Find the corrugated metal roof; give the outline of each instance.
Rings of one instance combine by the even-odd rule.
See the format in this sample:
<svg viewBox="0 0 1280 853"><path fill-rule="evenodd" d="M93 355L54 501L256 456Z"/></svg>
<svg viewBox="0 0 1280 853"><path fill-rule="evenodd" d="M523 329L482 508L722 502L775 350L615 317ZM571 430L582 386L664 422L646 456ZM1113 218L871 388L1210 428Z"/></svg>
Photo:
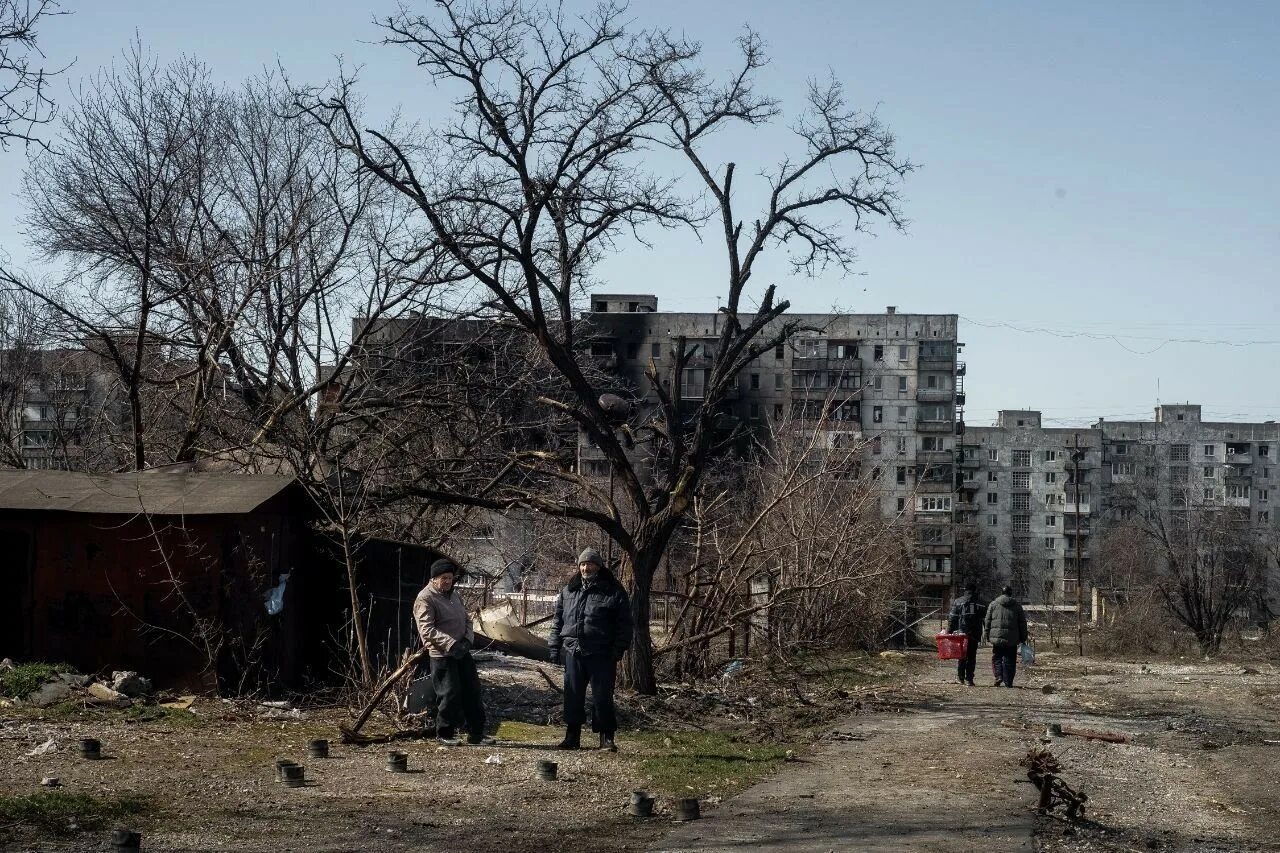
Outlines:
<svg viewBox="0 0 1280 853"><path fill-rule="evenodd" d="M111 514L193 515L240 514L251 512L288 487L295 479L289 476L218 473L165 473L89 474L59 471L0 470L0 509Z"/></svg>

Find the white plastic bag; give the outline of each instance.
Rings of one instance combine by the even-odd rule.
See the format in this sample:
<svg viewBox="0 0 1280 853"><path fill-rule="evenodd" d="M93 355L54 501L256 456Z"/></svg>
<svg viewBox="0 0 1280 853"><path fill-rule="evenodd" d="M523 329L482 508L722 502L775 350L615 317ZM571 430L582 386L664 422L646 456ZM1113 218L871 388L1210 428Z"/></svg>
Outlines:
<svg viewBox="0 0 1280 853"><path fill-rule="evenodd" d="M1021 659L1024 664L1031 665L1035 663L1035 654L1033 645L1029 642L1027 642L1020 645L1020 651Z"/></svg>

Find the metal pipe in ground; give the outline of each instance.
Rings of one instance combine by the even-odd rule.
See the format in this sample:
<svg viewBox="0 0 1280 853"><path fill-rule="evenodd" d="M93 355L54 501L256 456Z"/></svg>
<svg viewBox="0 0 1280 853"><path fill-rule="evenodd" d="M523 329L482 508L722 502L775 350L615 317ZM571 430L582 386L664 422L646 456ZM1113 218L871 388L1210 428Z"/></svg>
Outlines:
<svg viewBox="0 0 1280 853"><path fill-rule="evenodd" d="M277 781L283 782L285 777L284 768L288 766L296 766L298 763L287 759L280 759L275 762L276 777Z"/></svg>
<svg viewBox="0 0 1280 853"><path fill-rule="evenodd" d="M137 851L141 849L141 832L121 829L112 830L111 839L111 843L113 850L120 851Z"/></svg>
<svg viewBox="0 0 1280 853"><path fill-rule="evenodd" d="M684 798L676 801L675 820L679 822L698 820L700 817L700 805L698 800L694 798Z"/></svg>
<svg viewBox="0 0 1280 853"><path fill-rule="evenodd" d="M389 772L404 773L408 771L407 760L408 762L408 753L400 751L390 751L387 755L387 759L385 769Z"/></svg>
<svg viewBox="0 0 1280 853"><path fill-rule="evenodd" d="M329 756L329 741L324 739L318 739L309 741L308 748L308 759L327 759Z"/></svg>
<svg viewBox="0 0 1280 853"><path fill-rule="evenodd" d="M545 781L555 781L557 777L558 766L557 763L549 760L540 760L537 765L537 775L540 780Z"/></svg>
<svg viewBox="0 0 1280 853"><path fill-rule="evenodd" d="M101 758L101 744L99 740L91 738L79 739L79 752L82 757L89 760L96 760Z"/></svg>
<svg viewBox="0 0 1280 853"><path fill-rule="evenodd" d="M282 780L285 786L290 787L302 787L305 783L305 771L302 765L295 764L287 765L282 768Z"/></svg>
<svg viewBox="0 0 1280 853"><path fill-rule="evenodd" d="M647 792L638 790L631 793L630 804L628 808L628 813L635 817L646 818L651 817L653 812L654 797Z"/></svg>

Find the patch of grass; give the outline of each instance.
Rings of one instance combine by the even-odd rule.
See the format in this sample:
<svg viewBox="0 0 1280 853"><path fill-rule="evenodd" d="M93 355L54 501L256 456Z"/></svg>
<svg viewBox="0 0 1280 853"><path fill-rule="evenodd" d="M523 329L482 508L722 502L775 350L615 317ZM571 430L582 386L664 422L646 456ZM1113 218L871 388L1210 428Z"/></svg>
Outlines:
<svg viewBox="0 0 1280 853"><path fill-rule="evenodd" d="M72 672L72 668L68 664L28 663L17 665L13 668L0 670L0 695L12 699L22 699L56 677L59 673Z"/></svg>
<svg viewBox="0 0 1280 853"><path fill-rule="evenodd" d="M561 729L515 721L503 720L499 725L495 736L498 740L522 743L547 742L558 741Z"/></svg>
<svg viewBox="0 0 1280 853"><path fill-rule="evenodd" d="M49 833L68 834L80 831L101 829L114 822L127 818L134 818L151 813L151 803L143 798L127 797L116 799L100 799L84 794L50 791L21 796L0 797L0 824L7 825L17 824L33 827Z"/></svg>
<svg viewBox="0 0 1280 853"><path fill-rule="evenodd" d="M188 710L161 707L160 705L135 705L125 709L118 711L119 719L127 723L150 723L157 722L190 726L199 722L199 718Z"/></svg>
<svg viewBox="0 0 1280 853"><path fill-rule="evenodd" d="M788 743L750 743L730 731L670 733L648 732L636 733L626 740L638 739L647 755L640 760L639 766L655 792L670 795L705 795L711 793L732 793L772 771L786 759Z"/></svg>

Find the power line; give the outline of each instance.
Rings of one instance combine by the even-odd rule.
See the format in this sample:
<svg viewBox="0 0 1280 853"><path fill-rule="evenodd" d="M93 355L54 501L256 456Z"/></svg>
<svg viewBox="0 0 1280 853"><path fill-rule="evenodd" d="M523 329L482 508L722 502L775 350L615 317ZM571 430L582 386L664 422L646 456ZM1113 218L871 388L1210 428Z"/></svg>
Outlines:
<svg viewBox="0 0 1280 853"><path fill-rule="evenodd" d="M1005 328L1022 333L1044 335L1062 339L1087 339L1113 342L1130 353L1141 355L1153 354L1169 344L1188 344L1226 346L1238 348L1280 345L1280 339L1240 340L1201 338L1165 338L1143 335L1107 333L1057 327L1045 327L1023 326L1002 321L984 321L965 315L958 315L962 321L986 328ZM1139 350L1125 344L1122 339L1140 341L1157 342L1156 346L1148 350Z"/></svg>

